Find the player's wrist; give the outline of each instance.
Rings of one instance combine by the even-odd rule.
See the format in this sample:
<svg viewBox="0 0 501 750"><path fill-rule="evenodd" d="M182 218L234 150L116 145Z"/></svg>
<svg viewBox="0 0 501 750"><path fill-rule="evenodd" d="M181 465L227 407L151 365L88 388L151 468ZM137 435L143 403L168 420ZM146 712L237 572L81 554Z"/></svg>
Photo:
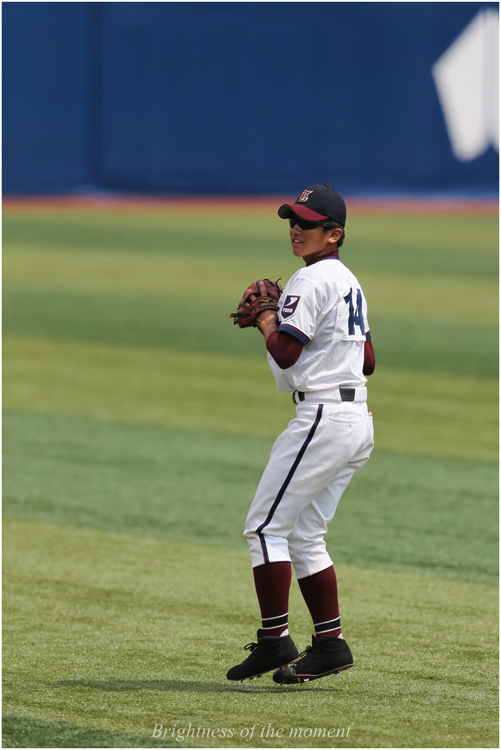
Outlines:
<svg viewBox="0 0 501 750"><path fill-rule="evenodd" d="M271 333L279 330L278 319L276 312L269 310L265 310L259 314L256 320L256 326L264 336L266 340Z"/></svg>

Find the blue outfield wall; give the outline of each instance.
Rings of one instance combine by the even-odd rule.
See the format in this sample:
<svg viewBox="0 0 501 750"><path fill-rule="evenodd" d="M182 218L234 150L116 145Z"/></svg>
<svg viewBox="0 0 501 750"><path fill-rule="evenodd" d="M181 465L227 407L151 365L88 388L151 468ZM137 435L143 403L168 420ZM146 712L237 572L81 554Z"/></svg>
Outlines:
<svg viewBox="0 0 501 750"><path fill-rule="evenodd" d="M495 194L498 186L498 153L492 148L471 162L458 162L452 151L430 68L483 7L498 7L497 3L445 2L384 2L126 3L4 2L3 8L3 194L70 193L96 189L148 193L293 193L308 184L329 182L345 193L409 193L432 192Z"/></svg>

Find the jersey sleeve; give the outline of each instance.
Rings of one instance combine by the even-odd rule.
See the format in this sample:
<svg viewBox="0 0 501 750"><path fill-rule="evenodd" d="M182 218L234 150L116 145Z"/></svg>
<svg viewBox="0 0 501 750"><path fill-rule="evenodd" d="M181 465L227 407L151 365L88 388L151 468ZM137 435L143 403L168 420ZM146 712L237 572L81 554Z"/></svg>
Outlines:
<svg viewBox="0 0 501 750"><path fill-rule="evenodd" d="M316 330L318 318L323 306L322 291L308 279L298 278L291 282L286 288L279 303L278 317L281 331L287 332L299 340L302 344L307 344L313 337Z"/></svg>

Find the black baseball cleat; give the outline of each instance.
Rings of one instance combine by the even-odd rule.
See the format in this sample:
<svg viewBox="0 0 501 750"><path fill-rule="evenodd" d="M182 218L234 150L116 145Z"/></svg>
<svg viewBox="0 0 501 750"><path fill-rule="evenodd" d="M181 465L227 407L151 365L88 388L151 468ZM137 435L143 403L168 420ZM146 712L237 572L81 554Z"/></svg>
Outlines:
<svg viewBox="0 0 501 750"><path fill-rule="evenodd" d="M354 666L353 658L349 647L344 639L329 636L319 639L312 635L312 646L308 646L301 655L301 659L291 666L275 671L272 679L279 684L294 684L306 682L340 672Z"/></svg>
<svg viewBox="0 0 501 750"><path fill-rule="evenodd" d="M234 681L249 679L260 676L279 667L285 667L299 658L299 653L290 635L275 637L268 636L264 638L261 628L257 632L257 643L250 643L243 647L251 653L245 661L231 668L226 675L228 679Z"/></svg>

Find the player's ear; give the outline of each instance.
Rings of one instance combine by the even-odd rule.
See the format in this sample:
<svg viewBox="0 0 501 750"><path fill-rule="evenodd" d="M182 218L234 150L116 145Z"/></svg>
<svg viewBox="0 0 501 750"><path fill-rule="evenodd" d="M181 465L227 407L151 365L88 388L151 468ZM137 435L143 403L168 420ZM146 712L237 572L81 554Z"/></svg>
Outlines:
<svg viewBox="0 0 501 750"><path fill-rule="evenodd" d="M337 243L342 236L343 232L343 231L340 227L330 228L329 233L328 242L332 244L333 244Z"/></svg>

